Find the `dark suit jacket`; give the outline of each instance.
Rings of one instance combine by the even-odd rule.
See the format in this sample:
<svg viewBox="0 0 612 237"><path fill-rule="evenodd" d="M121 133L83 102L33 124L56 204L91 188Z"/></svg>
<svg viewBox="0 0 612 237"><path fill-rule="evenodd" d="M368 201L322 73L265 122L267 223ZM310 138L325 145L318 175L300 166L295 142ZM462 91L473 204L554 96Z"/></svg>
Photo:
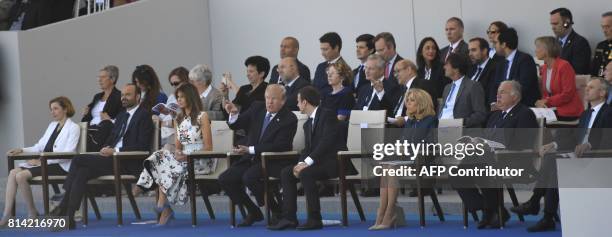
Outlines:
<svg viewBox="0 0 612 237"><path fill-rule="evenodd" d="M444 87L452 81L445 77L444 71L442 65L443 64L434 64L429 81L424 79L423 85L427 85L428 90L427 91L435 102L439 98L441 98ZM425 78L425 69L426 68L422 67L418 69L418 77ZM436 104L438 103L433 103Z"/></svg>
<svg viewBox="0 0 612 237"><path fill-rule="evenodd" d="M612 49L612 40L605 40L598 43L595 49L593 59L591 65L591 74L592 76L603 77L603 73L607 64L610 62L609 56L610 52Z"/></svg>
<svg viewBox="0 0 612 237"><path fill-rule="evenodd" d="M469 55L469 53L468 44L462 39L459 43L456 49L453 50L454 53L460 54L466 57L466 59ZM447 45L447 46L441 49L439 53L441 62L444 63L449 49L450 45Z"/></svg>
<svg viewBox="0 0 612 237"><path fill-rule="evenodd" d="M102 111L106 113L113 119L115 119L118 113L123 109L121 101L121 93L115 86L107 99L106 103ZM94 107L97 102L104 96L104 92L100 92L94 96L92 101L88 104L89 110L87 114L82 118L81 122L90 122L93 118L91 111Z"/></svg>
<svg viewBox="0 0 612 237"><path fill-rule="evenodd" d="M463 123L466 128L481 127L486 119L487 112L484 103L484 92L481 85L477 82L473 81L466 77L464 77L458 89L453 111L454 118L464 118ZM452 84L448 84L445 88L443 94L443 103L439 106L438 115L440 115L445 105L445 101L449 94Z"/></svg>
<svg viewBox="0 0 612 237"><path fill-rule="evenodd" d="M535 102L536 101L541 98L539 87L536 65L532 56L517 50L512 63L508 80L516 80L522 85L522 98L521 103L528 106L534 106ZM489 97L488 102L491 103L496 101L497 89L502 81L506 80L505 70L506 63L504 57L498 65L496 72L497 76L493 87L490 87Z"/></svg>
<svg viewBox="0 0 612 237"><path fill-rule="evenodd" d="M123 151L150 151L154 127L151 117L151 113L145 108L140 105L133 115L122 138L122 147L118 150ZM127 121L128 113L124 110L118 115L114 126L103 147L108 146L114 148L117 144L115 143L119 138L122 126ZM122 162L122 168L130 174L139 174L142 170L142 160L131 160Z"/></svg>
<svg viewBox="0 0 612 237"><path fill-rule="evenodd" d="M535 115L530 108L520 103L513 107L507 115L503 118L501 117L502 111L496 111L491 114L488 119L485 131L484 138L502 143L506 146L506 149L513 150L534 149L535 139L535 129L524 129L527 128L538 128L538 126Z"/></svg>
<svg viewBox="0 0 612 237"><path fill-rule="evenodd" d="M228 126L233 130L245 129L247 136L247 141L246 146L254 146L255 150L255 155L245 154L236 164L253 160L259 162L260 156L262 152L279 152L292 150L293 140L297 127L297 118L294 113L288 110L286 106L284 107L275 115L263 134L261 134L264 119L266 115L267 111L264 103L257 101L252 103L249 109L239 115L236 121Z"/></svg>
<svg viewBox="0 0 612 237"><path fill-rule="evenodd" d="M573 30L568 36L564 45L561 51L561 58L569 62L572 66L575 72L580 75L586 74L590 74L590 70L591 50L590 46L587 40L582 36L578 34Z"/></svg>
<svg viewBox="0 0 612 237"><path fill-rule="evenodd" d="M597 114L590 130L588 128L590 109L585 110L580 117L578 127L577 129L560 129L555 139L559 147L558 150L569 150L573 151L576 145L581 144L588 131L590 131L589 134L588 141L591 145L593 149L609 149L612 145L609 139L606 139L606 132L611 132L607 129L611 128L612 124L610 124L612 117L612 108L608 105L604 103Z"/></svg>
<svg viewBox="0 0 612 237"><path fill-rule="evenodd" d="M300 161L304 161L308 157L314 160L313 167L320 167L325 170L329 177L338 177L338 167L337 152L343 150L348 150L345 142L338 142L344 140L341 136L340 127L339 123L336 117L336 113L318 106L314 120L314 129L310 119L305 122L303 126L305 137L305 147L301 153ZM346 170L349 174L356 174L357 172L350 162L347 162L349 165Z"/></svg>
<svg viewBox="0 0 612 237"><path fill-rule="evenodd" d="M374 95L371 93L375 90L370 83L365 85L361 87L358 93L359 97L357 98L357 102L355 103L354 110L362 110L364 106L367 106L369 102L373 95L374 97L367 110L387 110L388 114L393 108L394 101L393 97L397 95L398 91L402 89L398 86L392 87L389 91L385 85L391 81L387 79L383 83L384 88L385 92L384 96L380 99L375 93Z"/></svg>
<svg viewBox="0 0 612 237"><path fill-rule="evenodd" d="M351 83L352 88L355 93L355 98L359 97L358 93L361 87L365 85L369 84L369 82L366 78L365 73L365 66L361 69L361 73L359 73L359 66L354 69L353 70L353 79ZM355 86L355 84L357 81L357 86ZM357 77L358 75L358 79Z"/></svg>
<svg viewBox="0 0 612 237"><path fill-rule="evenodd" d="M394 74L393 70L397 62L398 62L403 59L398 53L394 61L393 62L390 73L389 78L385 79L384 87L386 92L392 91L396 89L399 85L399 84Z"/></svg>
<svg viewBox="0 0 612 237"><path fill-rule="evenodd" d="M497 60L495 57L489 60L480 74L478 81L482 87L484 91L485 95L484 100L485 106L488 112L490 106L489 99L491 88L489 87L493 86L495 79L495 72L499 56L498 56ZM470 75L469 73L469 78L471 79L477 71L477 67L480 65L473 65L472 68ZM493 89L497 91L497 88Z"/></svg>
<svg viewBox="0 0 612 237"><path fill-rule="evenodd" d="M286 98L285 107L289 109L291 111L298 111L299 109L297 106L297 95L300 89L306 86L310 85L310 83L300 76L290 87L285 86L286 90Z"/></svg>
<svg viewBox="0 0 612 237"><path fill-rule="evenodd" d="M328 63L329 62L325 61L317 65L315 72L315 74L312 81L312 85L316 88L321 92L326 90L330 88L330 87L328 83L326 70L328 66ZM346 64L342 57L338 57L340 58L335 62L337 63L341 63Z"/></svg>
<svg viewBox="0 0 612 237"><path fill-rule="evenodd" d="M299 75L309 82L311 81L311 77L309 68L297 59L298 65ZM279 75L277 70L279 65L275 65L272 69L270 73L270 78L269 83L272 84L277 84L279 80Z"/></svg>

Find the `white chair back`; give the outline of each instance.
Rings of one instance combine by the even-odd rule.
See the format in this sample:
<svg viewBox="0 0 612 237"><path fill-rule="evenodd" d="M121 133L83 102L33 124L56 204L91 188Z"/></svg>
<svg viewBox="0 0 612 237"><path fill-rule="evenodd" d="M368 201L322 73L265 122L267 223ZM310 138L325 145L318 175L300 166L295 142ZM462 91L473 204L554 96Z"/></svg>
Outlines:
<svg viewBox="0 0 612 237"><path fill-rule="evenodd" d="M576 89L582 102L584 107L587 108L588 104L585 93L586 91L586 85L590 79L591 76L589 75L576 75L575 81L576 85Z"/></svg>
<svg viewBox="0 0 612 237"><path fill-rule="evenodd" d="M233 146L233 142L234 132L230 129L225 121L211 121L211 132L213 139L213 151L218 152L223 152L227 153L232 151ZM218 178L219 175L228 169L229 165L229 159L221 159L216 162L216 167L213 173L207 175L195 177L198 178L204 178L202 177L211 178Z"/></svg>
<svg viewBox="0 0 612 237"><path fill-rule="evenodd" d="M357 110L353 110L350 117L349 122L348 129L347 146L349 151L361 151L361 128L385 128L385 121L386 111L384 110L369 111ZM356 170L359 172L361 171L361 159L352 159L351 161ZM380 129L380 133L376 133L374 138L380 141L384 141L384 129Z"/></svg>
<svg viewBox="0 0 612 237"><path fill-rule="evenodd" d="M440 119L439 122L437 132L438 144L456 144L458 139L463 136L463 119ZM455 164L459 163L459 161L455 159L443 159L446 163Z"/></svg>
<svg viewBox="0 0 612 237"><path fill-rule="evenodd" d="M79 153L83 153L87 152L87 147L88 127L88 123L86 122L80 122L79 124L80 132L79 141L77 147L77 152Z"/></svg>
<svg viewBox="0 0 612 237"><path fill-rule="evenodd" d="M293 112L296 116L298 121L297 124L297 128L296 133L293 139L293 150L296 151L300 152L304 149L305 145L305 136L303 126L306 121L309 117L305 114L303 114L299 111L293 111Z"/></svg>

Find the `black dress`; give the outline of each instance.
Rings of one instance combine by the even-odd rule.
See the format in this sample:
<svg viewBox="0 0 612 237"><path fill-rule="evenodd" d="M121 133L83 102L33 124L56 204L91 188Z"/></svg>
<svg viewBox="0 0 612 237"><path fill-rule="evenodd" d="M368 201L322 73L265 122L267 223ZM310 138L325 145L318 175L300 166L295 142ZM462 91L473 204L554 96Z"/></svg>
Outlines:
<svg viewBox="0 0 612 237"><path fill-rule="evenodd" d="M330 110L336 112L336 115L343 115L350 118L350 113L354 105L355 101L351 87L342 87L344 88L340 91L334 94L331 88L324 90L322 94L322 99L321 106Z"/></svg>
<svg viewBox="0 0 612 237"><path fill-rule="evenodd" d="M251 84L244 85L240 87L237 93L235 99L231 102L240 106L240 111L241 113L247 110L254 101L260 101L265 102L265 91L267 87L268 83L266 82L262 82L252 91L253 88Z"/></svg>

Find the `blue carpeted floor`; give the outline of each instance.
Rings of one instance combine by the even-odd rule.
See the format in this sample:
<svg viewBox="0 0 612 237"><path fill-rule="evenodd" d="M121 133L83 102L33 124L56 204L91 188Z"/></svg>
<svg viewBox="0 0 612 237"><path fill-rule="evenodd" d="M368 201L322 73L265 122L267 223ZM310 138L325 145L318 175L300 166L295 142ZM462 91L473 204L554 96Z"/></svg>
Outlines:
<svg viewBox="0 0 612 237"><path fill-rule="evenodd" d="M407 216L408 226L396 229L376 232L366 230L373 222L375 216L368 216L368 221L361 223L357 215L350 215L349 227L334 226L326 227L322 230L304 232L295 230L276 232L267 230L262 221L251 228L230 228L228 215L219 215L215 221L210 221L206 215L199 215L198 227L192 228L189 214L180 214L175 221L165 228L153 228L149 225L139 225L129 224L135 220L130 216L125 217L123 227L117 227L114 214L104 214L102 220L91 219L88 227L84 228L79 225L77 231L51 232L47 230L28 230L6 229L0 230L0 236L26 236L30 237L43 236L136 236L153 237L157 236L170 237L205 236L232 236L241 237L264 236L268 237L281 236L290 236L294 237L303 236L349 236L353 237L368 236L375 234L382 234L386 237L399 236L434 236L438 237L442 236L463 237L461 236L478 237L493 236L498 237L509 236L507 237L527 236L532 237L561 236L560 225L555 232L535 233L526 233L526 227L535 223L538 217L528 217L525 223L521 223L514 217L508 223L505 229L477 230L472 220L468 229L463 229L461 216L446 216L446 222L442 223L434 216L427 216L427 226L422 229L418 226L418 218L415 214ZM325 215L324 219L339 219L339 216ZM152 219L153 215L145 215L143 219Z"/></svg>

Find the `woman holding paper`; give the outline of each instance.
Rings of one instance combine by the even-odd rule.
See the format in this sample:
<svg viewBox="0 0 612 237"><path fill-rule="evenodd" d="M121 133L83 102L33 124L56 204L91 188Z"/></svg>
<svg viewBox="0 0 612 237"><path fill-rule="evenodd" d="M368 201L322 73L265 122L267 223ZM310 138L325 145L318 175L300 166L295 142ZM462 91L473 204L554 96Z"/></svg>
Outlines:
<svg viewBox="0 0 612 237"><path fill-rule="evenodd" d="M402 139L412 143L417 143L421 142L430 143L436 142L434 134L435 130L438 126L438 122L431 97L427 92L421 89L411 89L406 93L404 102L406 107L406 113L407 115L406 122L402 131ZM377 212L376 223L368 229L371 230L380 230L392 228L405 225L405 221L403 209L397 205L397 199L400 185L397 177L391 176L382 176L380 187L380 205ZM433 192L432 188L428 186L429 191ZM417 159L422 159L428 157L417 157Z"/></svg>
<svg viewBox="0 0 612 237"><path fill-rule="evenodd" d="M156 105L160 103L166 103L168 98L161 88L160 82L158 77L154 69L150 65L143 65L137 66L135 70L132 75L132 83L138 86L142 92L141 95L141 106L150 110ZM155 115L159 115L159 112L154 111L153 114Z"/></svg>
<svg viewBox="0 0 612 237"><path fill-rule="evenodd" d="M556 107L555 113L559 121L572 121L577 120L584 109L583 104L576 90L575 72L570 63L560 58L561 47L557 39L550 36L539 37L535 41L535 55L539 60L543 60L545 64L540 68L541 82L541 90L542 98L534 103L537 108L549 108Z"/></svg>
<svg viewBox="0 0 612 237"><path fill-rule="evenodd" d="M53 99L49 102L50 112L53 120L49 125L43 135L35 145L30 147L14 149L10 150L7 154L8 156L17 155L23 152L32 152L36 153L45 152L75 152L78 144L80 132L79 126L70 119L75 113L74 108L70 100L65 97L58 97ZM2 218L0 221L0 226L5 226L10 218L11 210L15 202L16 194L18 188L28 207L28 218L36 218L38 213L34 203L33 197L29 182L32 177L41 176L40 160L37 159L33 160L29 160L18 168L12 169L8 175L6 189L5 206ZM70 160L48 160L47 175L66 175L70 167Z"/></svg>
<svg viewBox="0 0 612 237"><path fill-rule="evenodd" d="M160 216L157 226L164 226L173 218L174 214L170 204L184 205L188 198L187 187L186 183L187 177L187 154L191 152L203 150L208 151L212 150L212 145L211 124L207 113L203 112L203 107L196 88L191 83L183 83L175 92L180 111L177 115L175 121L176 135L176 151L174 152L164 149L157 151L144 161L144 169L137 183L142 188L148 190L148 189L159 188L159 197L155 210ZM208 174L214 172L217 163L216 159L202 159L195 163L195 171L199 174Z"/></svg>

